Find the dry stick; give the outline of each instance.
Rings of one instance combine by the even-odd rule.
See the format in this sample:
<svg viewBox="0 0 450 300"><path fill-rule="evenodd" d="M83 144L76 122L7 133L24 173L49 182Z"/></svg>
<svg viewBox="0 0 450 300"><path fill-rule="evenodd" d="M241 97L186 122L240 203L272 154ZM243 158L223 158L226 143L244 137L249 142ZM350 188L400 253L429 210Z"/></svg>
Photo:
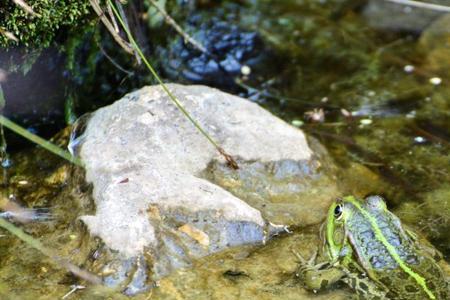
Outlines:
<svg viewBox="0 0 450 300"><path fill-rule="evenodd" d="M107 10L111 21L113 26L116 33L119 33L120 31L120 29L116 21L113 13L110 7L108 6L107 5Z"/></svg>
<svg viewBox="0 0 450 300"><path fill-rule="evenodd" d="M99 41L95 39L95 41L99 49L102 53L110 62L114 66L121 71L125 73L129 76L135 75L134 74L134 72L127 70L123 67L117 62L109 55L108 54Z"/></svg>
<svg viewBox="0 0 450 300"><path fill-rule="evenodd" d="M185 116L197 129L200 133L206 137L208 141L212 144L225 159L230 167L234 169L238 169L239 168L236 162L231 155L227 154L223 148L219 146L217 142L208 135L208 134L200 125L188 112L182 104L177 98L167 87L163 82L154 69L150 64L143 53L140 48L137 44L131 33L125 25L116 8L113 4L111 0L106 0L111 7L117 19L118 19L127 35L130 42L132 44L144 63L160 85L169 97L177 107Z"/></svg>
<svg viewBox="0 0 450 300"><path fill-rule="evenodd" d="M130 30L128 20L125 13L123 9L120 1L116 0L115 2L121 18L123 20L126 27L130 32ZM135 51L134 50L134 55L136 59L138 65L141 65L141 60L138 53ZM114 15L113 15L110 17L114 19L115 22L115 20ZM111 8L112 7L108 6L108 9L111 10Z"/></svg>
<svg viewBox="0 0 450 300"><path fill-rule="evenodd" d="M41 17L41 15L36 13L32 8L32 7L28 5L25 1L21 0L13 0L14 3L27 13L33 16L37 17Z"/></svg>
<svg viewBox="0 0 450 300"><path fill-rule="evenodd" d="M202 45L185 32L176 22L163 8L161 8L155 0L149 0L149 1L155 8L164 18L166 23L170 26L171 26L183 37L185 41L191 44L200 51L206 54L209 54L208 50Z"/></svg>
<svg viewBox="0 0 450 300"><path fill-rule="evenodd" d="M124 40L122 39L118 33L114 30L114 26L111 24L110 20L106 17L97 0L89 0L90 3L92 7L99 17L107 29L111 34L116 42L128 53L132 55L134 55L134 51L132 47Z"/></svg>
<svg viewBox="0 0 450 300"><path fill-rule="evenodd" d="M450 12L450 6L446 6L437 4L421 2L420 1L406 0L384 0L384 1L398 4L410 6L420 8L427 9L435 11L444 12Z"/></svg>

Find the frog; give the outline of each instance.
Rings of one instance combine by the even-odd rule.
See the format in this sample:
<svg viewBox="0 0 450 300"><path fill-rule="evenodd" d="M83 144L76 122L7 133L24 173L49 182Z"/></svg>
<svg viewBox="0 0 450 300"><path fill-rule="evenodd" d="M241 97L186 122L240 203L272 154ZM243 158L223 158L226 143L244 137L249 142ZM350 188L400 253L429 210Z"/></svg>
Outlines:
<svg viewBox="0 0 450 300"><path fill-rule="evenodd" d="M320 229L320 236L323 243L309 260L304 259L300 254L296 253L300 263L296 274L302 281L305 288L316 292L326 289L339 282L344 283L354 290L354 299L394 299L398 300L425 299L439 300L450 299L450 287L448 278L439 265L440 253L428 242L417 233L405 226L395 214L388 210L386 203L382 197L377 195L373 195L365 198L358 198L354 196L348 196L335 200L330 206L325 220Z"/></svg>

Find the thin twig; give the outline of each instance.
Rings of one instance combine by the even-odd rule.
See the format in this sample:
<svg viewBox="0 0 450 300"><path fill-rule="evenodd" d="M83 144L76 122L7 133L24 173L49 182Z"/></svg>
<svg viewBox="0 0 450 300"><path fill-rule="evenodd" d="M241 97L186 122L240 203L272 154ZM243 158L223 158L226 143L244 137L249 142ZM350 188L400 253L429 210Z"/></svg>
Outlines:
<svg viewBox="0 0 450 300"><path fill-rule="evenodd" d="M119 27L115 19L114 15L110 6L107 6L107 10L111 21L116 33L119 33L120 31Z"/></svg>
<svg viewBox="0 0 450 300"><path fill-rule="evenodd" d="M406 0L384 0L384 1L393 3L415 7L425 9L442 12L450 12L450 6L446 6L437 4L421 2L420 1Z"/></svg>
<svg viewBox="0 0 450 300"><path fill-rule="evenodd" d="M164 18L165 22L170 26L174 28L184 39L184 40L192 45L197 49L202 52L208 55L209 55L209 53L207 49L202 45L183 30L170 15L168 15L166 11L158 5L158 3L154 0L149 0L149 1L155 8Z"/></svg>
<svg viewBox="0 0 450 300"><path fill-rule="evenodd" d="M128 53L132 55L134 55L134 50L115 30L109 19L105 16L104 12L100 6L98 0L89 0L90 3L92 7L99 17L107 29L111 34L116 42Z"/></svg>
<svg viewBox="0 0 450 300"><path fill-rule="evenodd" d="M126 26L127 30L131 32L128 20L124 11L122 5L121 1L116 0L115 3L116 3L116 7L118 10L121 18L124 22L125 26ZM135 51L134 50L134 55L136 59L138 65L141 65L141 60L137 52ZM106 5L110 8L108 9L111 9L110 5Z"/></svg>
<svg viewBox="0 0 450 300"><path fill-rule="evenodd" d="M72 285L71 288L72 289L61 298L62 300L67 299L67 298L78 290L81 290L86 288L85 286L81 285Z"/></svg>
<svg viewBox="0 0 450 300"><path fill-rule="evenodd" d="M97 45L102 53L116 68L130 76L134 75L134 72L127 70L124 68L111 57L107 54L106 50L104 49L99 41L95 40Z"/></svg>
<svg viewBox="0 0 450 300"><path fill-rule="evenodd" d="M41 15L35 12L34 11L31 6L26 3L25 1L21 0L13 0L14 3L18 6L24 11L29 14L35 17L41 17Z"/></svg>

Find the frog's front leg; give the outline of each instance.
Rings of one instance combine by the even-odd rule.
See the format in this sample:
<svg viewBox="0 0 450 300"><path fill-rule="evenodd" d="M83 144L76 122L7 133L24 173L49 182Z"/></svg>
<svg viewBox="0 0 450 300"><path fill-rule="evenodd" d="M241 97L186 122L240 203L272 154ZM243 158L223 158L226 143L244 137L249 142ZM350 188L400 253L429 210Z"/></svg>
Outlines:
<svg viewBox="0 0 450 300"><path fill-rule="evenodd" d="M299 260L299 267L295 275L304 283L305 288L316 292L325 289L330 286L342 279L347 274L341 269L333 266L327 262L316 264L315 263L317 252L307 261L298 253L294 252Z"/></svg>

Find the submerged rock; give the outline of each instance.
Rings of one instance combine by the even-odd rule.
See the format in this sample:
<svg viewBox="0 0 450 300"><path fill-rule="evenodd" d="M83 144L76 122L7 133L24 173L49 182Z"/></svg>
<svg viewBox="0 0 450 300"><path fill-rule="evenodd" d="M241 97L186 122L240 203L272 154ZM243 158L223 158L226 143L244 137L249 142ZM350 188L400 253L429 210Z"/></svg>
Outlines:
<svg viewBox="0 0 450 300"><path fill-rule="evenodd" d="M219 16L209 19L197 15L190 18L186 25L186 29L194 39L204 46L208 53L203 53L188 44L180 37L173 41L168 48L160 49L160 56L165 58L162 67L166 75L173 80L189 83L202 84L233 90L237 89L235 78L251 75L252 69L269 64L268 52L257 32L244 29L235 24L232 20L223 20Z"/></svg>
<svg viewBox="0 0 450 300"><path fill-rule="evenodd" d="M113 269L120 271L114 275L120 279L120 273L128 273L130 259L134 259L140 268L134 274L132 293L144 288L148 278L158 279L181 267L191 266L193 260L234 246L263 244L272 235L280 232L285 224L301 226L315 224L321 221L329 203L338 192L331 177L323 174L321 165L309 147L303 133L251 102L204 86L185 86L170 84L168 88L174 92L192 115L211 136L239 162L240 170L231 170L220 154L178 110L159 86L147 87L127 95L118 101L93 113L82 136L78 137L72 144L80 143L79 154L85 165L86 180L93 184L93 196L96 206L96 214L81 217L92 234L101 238L125 263ZM146 274L145 269L151 269L152 274ZM111 279L115 285L118 279ZM280 226L271 224L276 221Z"/></svg>

